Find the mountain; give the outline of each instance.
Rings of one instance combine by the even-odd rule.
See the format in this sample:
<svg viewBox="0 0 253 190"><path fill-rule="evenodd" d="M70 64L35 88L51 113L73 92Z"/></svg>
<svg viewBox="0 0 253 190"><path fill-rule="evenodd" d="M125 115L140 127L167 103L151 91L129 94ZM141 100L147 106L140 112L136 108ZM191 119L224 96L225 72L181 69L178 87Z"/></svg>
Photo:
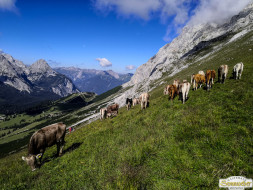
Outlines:
<svg viewBox="0 0 253 190"><path fill-rule="evenodd" d="M70 94L79 92L79 91L72 82L72 81L65 76L55 71L49 66L45 60L41 59L36 62L30 66L27 66L20 61L15 59L10 55L2 52L0 55L0 85L1 89L0 94L0 103L1 111L4 111L14 108L16 109L21 106L27 106L32 105L41 101L52 100L69 95Z"/></svg>
<svg viewBox="0 0 253 190"><path fill-rule="evenodd" d="M253 29L253 4L249 4L246 8L226 22L222 24L209 23L196 25L192 26L188 25L184 27L181 34L170 43L167 44L160 49L156 55L151 58L144 64L137 68L135 73L129 82L122 84L123 88L127 88L129 89L113 101L117 102L123 107L124 99L127 97L139 96L141 92L150 91L154 86L155 81L157 81L166 73L167 76L172 76L193 64L197 61L199 61L204 58L200 56L193 62L190 61L197 53L204 49L210 48L209 54L203 56L206 57L211 54L217 51L226 45L247 34ZM157 82L156 86L159 85Z"/></svg>
<svg viewBox="0 0 253 190"><path fill-rule="evenodd" d="M113 88L129 81L133 75L133 74L130 73L126 74L120 74L113 71L112 70L104 71L92 69L83 69L72 67L57 67L59 68L54 68L55 71L65 75L70 78L77 87L83 92L94 92L97 94L101 94Z"/></svg>

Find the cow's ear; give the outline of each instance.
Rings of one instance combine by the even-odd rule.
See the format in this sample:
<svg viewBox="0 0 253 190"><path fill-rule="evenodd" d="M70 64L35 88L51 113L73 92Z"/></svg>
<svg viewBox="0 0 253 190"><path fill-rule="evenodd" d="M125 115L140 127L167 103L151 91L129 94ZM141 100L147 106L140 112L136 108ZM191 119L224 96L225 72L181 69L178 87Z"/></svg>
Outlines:
<svg viewBox="0 0 253 190"><path fill-rule="evenodd" d="M26 161L26 157L22 156L22 160Z"/></svg>

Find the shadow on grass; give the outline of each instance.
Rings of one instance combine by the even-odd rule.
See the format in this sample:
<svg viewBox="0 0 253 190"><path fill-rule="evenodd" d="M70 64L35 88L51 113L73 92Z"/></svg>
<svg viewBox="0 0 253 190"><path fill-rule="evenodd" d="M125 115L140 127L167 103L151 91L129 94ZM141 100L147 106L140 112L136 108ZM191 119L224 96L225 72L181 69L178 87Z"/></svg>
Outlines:
<svg viewBox="0 0 253 190"><path fill-rule="evenodd" d="M70 152L71 152L76 149L79 148L82 143L73 143L72 145L65 150L63 150L63 152L61 156L59 156L56 154L52 155L54 156L48 157L43 160L41 165L39 165L39 168L45 164L45 163L49 162L54 159L58 157L60 157L64 155L65 153Z"/></svg>

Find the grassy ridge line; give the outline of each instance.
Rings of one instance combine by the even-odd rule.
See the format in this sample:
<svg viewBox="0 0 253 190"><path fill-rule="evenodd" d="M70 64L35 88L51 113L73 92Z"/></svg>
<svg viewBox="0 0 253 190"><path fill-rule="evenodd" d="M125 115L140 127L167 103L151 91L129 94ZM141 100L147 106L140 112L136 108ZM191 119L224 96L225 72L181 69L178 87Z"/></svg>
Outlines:
<svg viewBox="0 0 253 190"><path fill-rule="evenodd" d="M23 151L0 160L0 183L2 189L146 189L218 189L218 179L236 175L242 175L248 178L253 178L253 142L252 138L253 130L252 123L253 117L253 80L252 76L253 68L253 59L252 54L249 50L252 46L249 42L252 37L252 33L240 40L227 46L207 59L203 60L201 65L196 64L181 72L176 77L182 79L189 74L211 67L217 69L219 65L227 63L229 67L229 76L231 76L232 68L234 64L241 61L246 65L241 80L227 80L225 84L215 84L209 93L201 89L195 92L191 91L189 100L184 105L176 99L172 105L162 93L162 86L152 91L150 107L142 112L138 106L127 112L124 108L120 110L119 116L110 120L96 121L68 136L65 150L69 150L60 158L52 158L56 151L56 147L48 149L45 155L46 162L40 170L33 172L22 161L20 157L26 153ZM170 84L174 77L166 79Z"/></svg>

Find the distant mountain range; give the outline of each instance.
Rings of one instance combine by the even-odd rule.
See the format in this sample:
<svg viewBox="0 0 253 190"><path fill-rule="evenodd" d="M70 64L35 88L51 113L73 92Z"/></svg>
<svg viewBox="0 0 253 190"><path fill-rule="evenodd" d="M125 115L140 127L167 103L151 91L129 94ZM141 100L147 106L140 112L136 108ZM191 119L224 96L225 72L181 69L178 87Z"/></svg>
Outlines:
<svg viewBox="0 0 253 190"><path fill-rule="evenodd" d="M106 71L91 69L82 69L74 67L57 67L59 68L54 68L55 71L64 75L70 78L77 87L79 89L83 92L94 92L97 94L101 94L113 88L129 81L133 75L133 74L129 73L125 74L120 74L115 72L111 70Z"/></svg>
<svg viewBox="0 0 253 190"><path fill-rule="evenodd" d="M21 107L24 108L46 100L54 100L68 95L74 93L80 92L75 86L70 79L63 75L55 71L49 66L45 60L41 59L36 62L30 66L27 66L22 62L13 58L10 54L0 53L0 112L8 112L8 110L12 110L12 111Z"/></svg>
<svg viewBox="0 0 253 190"><path fill-rule="evenodd" d="M95 92L96 94L100 94L129 81L133 74L119 74L111 70L107 71L103 71L91 69L83 69L71 67L61 67L52 69L45 60L41 59L30 66L25 65L22 61L15 59L10 55L2 52L0 52L0 113L6 113L28 108L43 101L55 100L74 93L85 92Z"/></svg>

